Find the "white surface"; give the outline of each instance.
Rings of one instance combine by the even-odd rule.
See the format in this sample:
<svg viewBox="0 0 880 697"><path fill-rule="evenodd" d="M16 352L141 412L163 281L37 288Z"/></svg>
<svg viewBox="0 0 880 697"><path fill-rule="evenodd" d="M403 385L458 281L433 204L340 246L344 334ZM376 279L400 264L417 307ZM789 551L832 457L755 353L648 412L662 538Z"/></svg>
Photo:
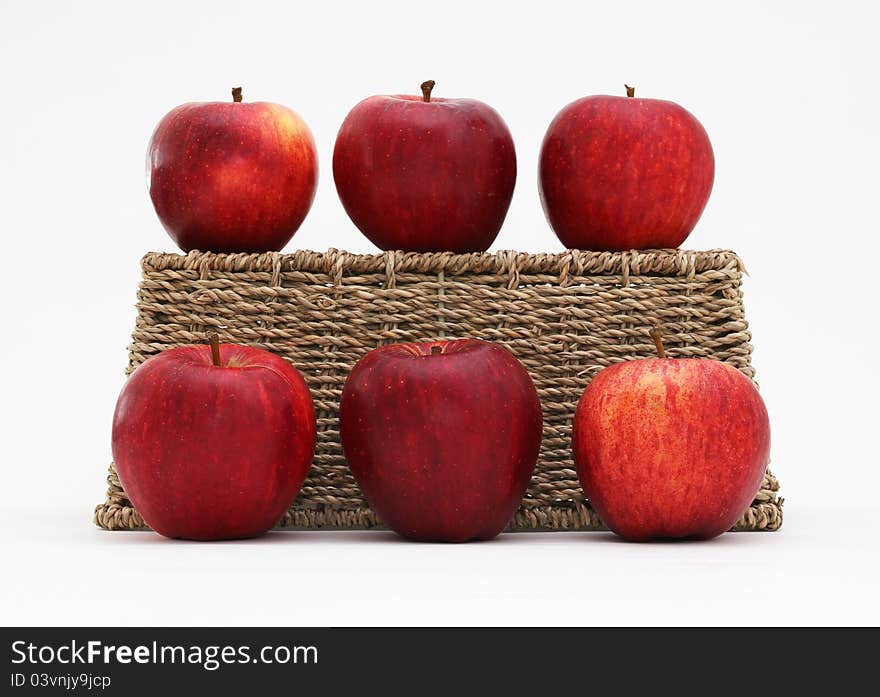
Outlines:
<svg viewBox="0 0 880 697"><path fill-rule="evenodd" d="M0 404L4 573L0 579L0 622L29 624L116 623L621 622L878 623L877 489L878 292L872 256L876 234L878 90L874 87L880 5L871 2L809 3L740 2L723 8L703 3L594 2L299 3L58 3L53 9L9 0L0 7L2 83L0 195L4 256L0 287L2 395ZM372 247L350 224L334 192L330 164L335 132L351 105L373 93L411 91L428 77L437 80L436 95L480 97L501 112L515 137L520 175L508 219L493 249L560 250L542 215L536 188L537 151L546 126L562 105L589 93L621 93L626 81L641 95L675 99L703 121L715 148L717 172L713 196L686 248L733 247L747 262L746 308L755 338L754 362L773 425L773 465L787 497L785 530L779 535L726 536L711 544L634 546L608 543L603 536L504 537L499 543L454 547L391 544L382 536L275 534L264 541L213 546L167 543L149 535L106 535L90 527L91 508L103 497L112 408L121 385L140 259L145 250L174 250L152 211L144 183L144 154L151 130L163 114L182 101L227 99L230 86L243 84L245 99L278 101L300 111L315 133L322 170L315 206L288 249L337 247L366 252Z"/></svg>
<svg viewBox="0 0 880 697"><path fill-rule="evenodd" d="M760 626L831 624L876 624L880 618L878 542L862 536L877 526L868 513L797 506L779 534L726 534L712 543L627 544L609 533L508 533L488 543L454 545L409 543L388 532L274 532L258 540L204 544L168 540L148 532L108 533L83 525L80 509L28 521L37 526L25 530L21 520L1 520L21 532L4 551L4 624L147 625L434 625L575 625L714 624ZM834 525L834 515L850 517L846 528Z"/></svg>

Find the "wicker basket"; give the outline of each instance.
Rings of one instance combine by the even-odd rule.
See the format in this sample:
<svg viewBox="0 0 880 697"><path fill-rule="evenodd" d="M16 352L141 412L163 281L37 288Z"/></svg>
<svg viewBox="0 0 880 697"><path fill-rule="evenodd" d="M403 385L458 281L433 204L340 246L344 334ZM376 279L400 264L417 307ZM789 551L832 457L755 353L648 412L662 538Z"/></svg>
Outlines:
<svg viewBox="0 0 880 697"><path fill-rule="evenodd" d="M544 409L544 435L538 466L509 530L601 530L602 524L583 496L572 462L570 435L572 416L584 387L603 366L655 354L647 329L658 320L663 325L667 354L673 357L712 357L730 363L752 379L750 336L742 306L742 263L733 252L663 250L620 253L569 252L534 255L510 252L459 255L388 252L375 255L355 255L331 249L325 253L302 251L291 254L148 254L142 259L143 278L138 295L138 314L129 356L128 372L164 349L204 341L207 330L217 330L224 341L257 345L289 358L309 382L316 408L318 437L313 465L301 493L280 523L281 527L330 528L367 528L382 525L365 502L345 462L339 441L337 412L341 389L353 364L368 351L382 344L448 337L474 337L503 343L524 363L536 384ZM734 529L739 530L775 530L781 526L782 514L776 479L768 472L756 499ZM127 499L111 466L107 501L96 508L95 523L105 529L138 529L145 523Z"/></svg>

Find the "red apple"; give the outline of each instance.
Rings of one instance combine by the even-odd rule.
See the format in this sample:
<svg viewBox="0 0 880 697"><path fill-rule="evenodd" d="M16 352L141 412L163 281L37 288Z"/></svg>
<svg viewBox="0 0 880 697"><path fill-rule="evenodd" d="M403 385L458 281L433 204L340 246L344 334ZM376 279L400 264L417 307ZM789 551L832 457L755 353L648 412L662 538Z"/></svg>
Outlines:
<svg viewBox="0 0 880 697"><path fill-rule="evenodd" d="M164 227L181 249L221 252L261 252L281 250L301 225L313 201L317 179L317 153L310 129L296 113L281 105L265 102L242 103L240 88L234 88L232 102L189 103L175 108L164 117L153 134L148 151L149 191L156 211Z"/></svg>
<svg viewBox="0 0 880 697"><path fill-rule="evenodd" d="M516 180L516 160L512 136L499 114L486 104L475 100L431 98L432 80L422 84L423 96L372 96L355 106L342 124L336 142L333 160L334 179L342 204L355 225L380 249L419 252L485 252L497 236L508 210Z"/></svg>
<svg viewBox="0 0 880 697"><path fill-rule="evenodd" d="M167 537L201 540L244 538L262 534L276 524L300 490L312 460L316 436L315 414L308 387L296 369L281 357L254 347L215 344L211 346L189 346L168 350L146 361L131 375L119 396L113 422L112 447L116 468L125 492L150 527Z"/></svg>
<svg viewBox="0 0 880 697"><path fill-rule="evenodd" d="M679 105L669 101L634 98L632 88L627 88L629 97L589 96L569 104L555 117L545 136L540 153L539 184L542 204L549 223L566 248L603 251L656 248L676 248L684 242L698 221L710 195L714 178L714 155L708 136L696 118Z"/></svg>
<svg viewBox="0 0 880 697"><path fill-rule="evenodd" d="M525 368L506 348L489 342L467 339L390 345L371 351L356 364L344 386L340 408L340 436L347 461L371 507L386 524L402 536L418 540L461 541L492 538L500 533L513 516L525 492L537 460L542 434L541 407L537 392Z"/></svg>
<svg viewBox="0 0 880 697"><path fill-rule="evenodd" d="M607 527L624 538L637 541L658 538L712 538L730 529L747 509L759 489L769 458L770 434L767 410L752 382L730 364L708 359L664 359L658 334L655 336L662 358L634 360L606 367L593 379L582 396L574 418L573 449L579 478L588 499Z"/></svg>

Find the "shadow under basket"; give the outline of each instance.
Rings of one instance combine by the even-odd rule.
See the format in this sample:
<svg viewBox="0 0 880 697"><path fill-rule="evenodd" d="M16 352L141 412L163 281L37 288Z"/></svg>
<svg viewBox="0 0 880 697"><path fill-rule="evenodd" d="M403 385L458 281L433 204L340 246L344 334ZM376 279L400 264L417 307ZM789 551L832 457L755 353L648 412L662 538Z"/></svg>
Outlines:
<svg viewBox="0 0 880 697"><path fill-rule="evenodd" d="M661 323L668 357L706 357L728 362L752 380L750 335L742 304L742 261L731 251L652 250L614 253L568 251L556 254L530 254L508 251L472 254L387 252L374 255L357 255L332 249L325 252L222 254L194 252L185 255L150 253L143 258L135 329L129 351L128 375L147 358L172 347L205 342L207 332L216 331L224 342L256 345L290 359L310 385L317 418L317 445L312 467L300 494L279 523L279 528L342 529L381 527L349 471L339 442L338 409L342 387L353 365L371 349L389 343L470 337L502 343L523 363L533 379L543 404L544 432L538 463L526 494L507 530L603 530L603 525L584 497L571 457L571 421L583 389L600 369L614 363L657 355L648 332L652 325ZM778 481L768 471L753 503L734 527L734 531L777 530L783 521ZM127 497L111 464L107 500L95 509L95 524L109 530L147 528Z"/></svg>

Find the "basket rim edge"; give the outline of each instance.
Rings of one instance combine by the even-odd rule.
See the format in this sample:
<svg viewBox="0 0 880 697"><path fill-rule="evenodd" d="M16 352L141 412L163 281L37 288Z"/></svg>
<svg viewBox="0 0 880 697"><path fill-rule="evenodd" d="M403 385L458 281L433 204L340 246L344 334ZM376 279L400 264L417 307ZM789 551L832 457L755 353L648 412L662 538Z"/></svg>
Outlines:
<svg viewBox="0 0 880 697"><path fill-rule="evenodd" d="M745 272L745 266L736 252L726 249L694 250L670 249L632 250L624 252L606 252L571 250L560 252L534 253L506 250L460 254L449 252L428 253L389 251L371 254L361 254L330 248L326 251L296 250L289 252L236 253L217 253L194 250L186 253L147 252L140 261L144 272L158 271L283 272L295 271L332 274L357 273L415 273L436 274L442 272L453 274L480 273L494 274L537 273L559 275L563 280L570 276L609 274L629 276L648 275L679 277L710 271Z"/></svg>

